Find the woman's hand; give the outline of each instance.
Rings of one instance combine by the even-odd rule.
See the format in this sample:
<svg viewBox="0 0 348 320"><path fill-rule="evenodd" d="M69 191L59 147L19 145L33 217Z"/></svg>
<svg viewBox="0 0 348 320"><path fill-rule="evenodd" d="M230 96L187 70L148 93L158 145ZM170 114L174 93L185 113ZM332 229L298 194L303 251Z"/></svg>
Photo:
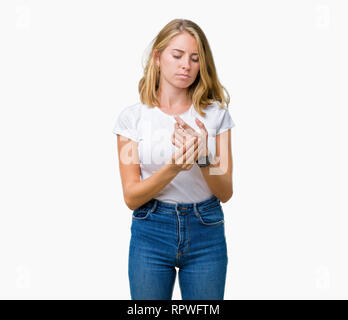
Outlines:
<svg viewBox="0 0 348 320"><path fill-rule="evenodd" d="M175 116L176 121L175 125L175 129L172 138L172 143L180 149L185 143L187 141L193 138L196 139L198 150L194 158L194 162L196 162L198 158L208 156L209 153L207 145L208 139L208 133L203 123L196 118L195 119L197 124L201 131L200 133L197 132L185 122L178 116Z"/></svg>
<svg viewBox="0 0 348 320"><path fill-rule="evenodd" d="M170 164L172 169L173 169L177 172L179 172L183 170L190 170L194 164L197 158L198 154L198 138L196 137L192 137L188 136L186 140L185 138L185 143L181 144L178 150L177 150L173 153L169 163Z"/></svg>
<svg viewBox="0 0 348 320"><path fill-rule="evenodd" d="M197 132L185 122L178 116L175 116L176 121L173 135L172 136L172 141L173 145L177 146L178 150L174 152L171 159L169 163L178 171L185 170L190 170L199 158L203 157L208 156L209 153L207 145L208 133L203 123L196 118L196 122L201 131L200 133Z"/></svg>

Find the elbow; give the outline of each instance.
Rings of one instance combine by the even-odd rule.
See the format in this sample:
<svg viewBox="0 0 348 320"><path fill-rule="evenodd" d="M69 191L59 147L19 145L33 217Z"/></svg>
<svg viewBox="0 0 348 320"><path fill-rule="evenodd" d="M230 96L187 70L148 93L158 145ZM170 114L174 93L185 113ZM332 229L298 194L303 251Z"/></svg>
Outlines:
<svg viewBox="0 0 348 320"><path fill-rule="evenodd" d="M127 206L130 210L134 211L138 206L134 201L134 197L135 198L131 191L133 188L133 184L128 184L123 187L123 195L124 201Z"/></svg>
<svg viewBox="0 0 348 320"><path fill-rule="evenodd" d="M126 202L127 207L131 210L134 211L137 207L131 204L127 203Z"/></svg>
<svg viewBox="0 0 348 320"><path fill-rule="evenodd" d="M228 202L231 198L233 194L233 191L230 192L225 196L222 198L220 198L220 200L223 204L224 203Z"/></svg>
<svg viewBox="0 0 348 320"><path fill-rule="evenodd" d="M127 204L127 207L132 211L133 211L137 208L135 206Z"/></svg>
<svg viewBox="0 0 348 320"><path fill-rule="evenodd" d="M132 202L130 198L129 200L129 198L125 196L124 199L125 202L128 208L133 211L137 208L135 204L133 203Z"/></svg>

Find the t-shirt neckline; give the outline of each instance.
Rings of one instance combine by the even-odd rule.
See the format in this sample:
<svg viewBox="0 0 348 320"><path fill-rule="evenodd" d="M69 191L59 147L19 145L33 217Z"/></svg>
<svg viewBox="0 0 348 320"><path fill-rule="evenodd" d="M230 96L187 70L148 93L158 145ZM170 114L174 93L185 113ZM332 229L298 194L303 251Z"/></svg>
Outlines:
<svg viewBox="0 0 348 320"><path fill-rule="evenodd" d="M190 107L184 112L180 114L168 114L164 112L157 106L155 106L155 110L156 109L161 113L165 115L170 117L174 117L175 115L180 116L181 116L191 111L191 110L193 106L193 102Z"/></svg>

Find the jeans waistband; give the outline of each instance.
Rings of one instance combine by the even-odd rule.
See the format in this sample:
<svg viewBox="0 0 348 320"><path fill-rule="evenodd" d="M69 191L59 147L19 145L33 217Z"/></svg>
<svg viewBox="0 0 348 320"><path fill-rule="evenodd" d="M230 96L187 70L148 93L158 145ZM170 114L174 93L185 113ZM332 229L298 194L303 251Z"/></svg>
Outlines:
<svg viewBox="0 0 348 320"><path fill-rule="evenodd" d="M177 203L175 204L161 201L154 198L149 201L145 204L143 206L147 208L151 208L152 212L156 210L157 206L159 208L167 209L175 211L176 209L183 210L188 210L190 211L196 208L201 209L205 208L206 207L216 205L220 205L220 201L214 194L213 196L203 201L195 203Z"/></svg>

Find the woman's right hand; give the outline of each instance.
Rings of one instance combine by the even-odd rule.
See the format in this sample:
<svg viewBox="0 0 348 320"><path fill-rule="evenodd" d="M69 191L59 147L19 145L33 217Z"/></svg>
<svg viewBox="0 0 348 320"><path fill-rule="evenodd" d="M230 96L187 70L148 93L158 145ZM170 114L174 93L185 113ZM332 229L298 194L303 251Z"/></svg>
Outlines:
<svg viewBox="0 0 348 320"><path fill-rule="evenodd" d="M197 158L198 154L198 137L192 136L187 139L186 143L185 144L186 137L185 137L181 147L173 153L171 158L168 164L170 164L173 169L177 171L190 170L195 163L195 159Z"/></svg>

